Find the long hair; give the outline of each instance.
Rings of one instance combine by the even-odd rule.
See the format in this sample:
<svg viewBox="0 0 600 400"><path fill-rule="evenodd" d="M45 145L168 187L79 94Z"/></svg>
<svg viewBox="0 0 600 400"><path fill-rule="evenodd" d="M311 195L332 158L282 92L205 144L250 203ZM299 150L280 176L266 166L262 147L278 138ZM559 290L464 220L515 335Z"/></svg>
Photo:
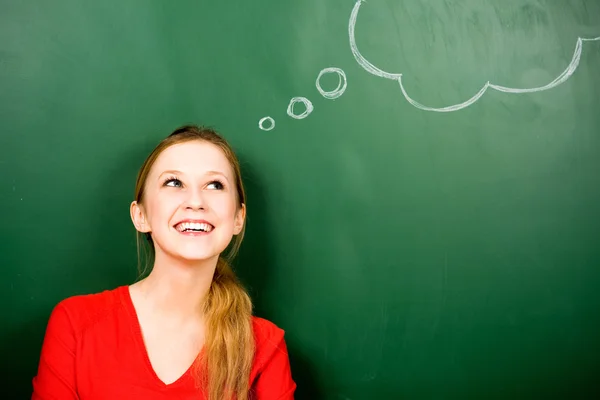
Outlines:
<svg viewBox="0 0 600 400"><path fill-rule="evenodd" d="M203 306L206 328L204 348L193 369L197 385L205 393L208 400L249 400L249 380L255 352L255 347L252 323L252 303L248 294L237 278L230 265L242 242L245 230L245 222L239 234L234 237L228 248L227 253L219 257L211 285ZM172 145L197 140L214 144L221 149L231 165L235 178L238 207L246 204L245 193L241 177L239 161L228 142L212 129L188 125L177 129L159 143L146 159L138 174L135 189L135 200L142 205L144 198L144 190L147 177L155 161L164 150ZM137 233L138 261L141 275L145 275L153 265L155 250L150 233Z"/></svg>

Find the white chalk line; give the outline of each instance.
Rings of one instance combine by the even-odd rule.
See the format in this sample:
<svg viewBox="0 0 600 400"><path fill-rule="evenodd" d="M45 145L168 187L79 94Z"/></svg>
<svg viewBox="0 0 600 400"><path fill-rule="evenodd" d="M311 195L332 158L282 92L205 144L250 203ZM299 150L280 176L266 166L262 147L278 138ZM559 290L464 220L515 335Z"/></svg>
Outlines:
<svg viewBox="0 0 600 400"><path fill-rule="evenodd" d="M321 70L316 80L316 86L319 92L324 97L328 99L335 99L340 97L345 91L347 87L347 80L345 72L341 69L336 67L329 67ZM295 97L291 99L287 109L287 114L291 117L297 119L303 119L310 115L314 109L313 104L306 97ZM321 87L320 82L321 77L328 73L336 73L338 76L338 84L335 90L326 91ZM258 123L259 128L264 131L272 131L275 127L275 122L273 118L269 116L267 116L260 119ZM306 110L302 113L297 115L294 111L294 106L298 103L304 103ZM265 122L269 122L269 126L264 126Z"/></svg>
<svg viewBox="0 0 600 400"><path fill-rule="evenodd" d="M425 111L444 112L456 111L467 107L471 105L481 98L488 88L507 93L530 93L539 92L551 89L563 83L571 77L579 65L584 41L600 41L600 37L592 38L578 38L573 57L570 63L564 71L555 79L546 85L533 88L512 88L499 85L488 82L472 97L468 100L462 103L440 108L428 107L416 101L410 97L403 86L401 73L390 73L382 70L371 63L361 55L357 47L355 37L355 27L360 6L365 0L358 0L355 4L351 14L348 30L351 50L356 60L363 69L376 76L397 81L404 96L409 103L414 106Z"/></svg>
<svg viewBox="0 0 600 400"><path fill-rule="evenodd" d="M334 67L329 67L322 70L319 74L316 81L316 86L320 94L324 97L328 99L335 99L340 97L345 91L347 87L347 79L345 73L342 69ZM322 76L327 73L334 73L338 74L338 83L337 88L331 91L327 91L323 90L320 84L320 80Z"/></svg>
<svg viewBox="0 0 600 400"><path fill-rule="evenodd" d="M275 122L273 118L269 116L262 118L259 120L259 124L258 124L260 129L265 131L269 131L275 128ZM269 126L265 127L264 124L267 120L270 124Z"/></svg>
<svg viewBox="0 0 600 400"><path fill-rule="evenodd" d="M371 74L381 77L394 80L401 78L402 74L389 73L382 70L378 68L365 59L359 51L356 44L355 37L355 27L358 14L361 5L363 1L362 0L358 0L355 4L351 14L349 25L349 32L350 44L351 50L355 58L360 65Z"/></svg>
<svg viewBox="0 0 600 400"><path fill-rule="evenodd" d="M287 114L291 117L295 119L303 119L307 117L307 116L311 114L314 108L312 103L307 98L303 97L293 97L290 101L287 110ZM300 102L304 104L306 108L304 112L300 114L295 114L294 109L295 104Z"/></svg>

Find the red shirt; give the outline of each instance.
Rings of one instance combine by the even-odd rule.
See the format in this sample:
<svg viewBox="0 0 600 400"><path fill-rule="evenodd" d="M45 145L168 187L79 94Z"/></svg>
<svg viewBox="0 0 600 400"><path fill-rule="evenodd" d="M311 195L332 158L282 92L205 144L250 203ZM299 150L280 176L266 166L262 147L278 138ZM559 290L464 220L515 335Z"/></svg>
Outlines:
<svg viewBox="0 0 600 400"><path fill-rule="evenodd" d="M89 295L74 296L60 302L51 313L44 340L37 374L34 378L32 400L183 400L188 399L201 400L205 399L196 387L190 368L176 381L170 384L163 383L155 373L148 358L136 313L127 286L122 286L115 289ZM269 321L253 316L253 323L256 345L256 354L250 378L253 398L259 400L293 400L296 385L292 379L288 354L284 338L284 331Z"/></svg>

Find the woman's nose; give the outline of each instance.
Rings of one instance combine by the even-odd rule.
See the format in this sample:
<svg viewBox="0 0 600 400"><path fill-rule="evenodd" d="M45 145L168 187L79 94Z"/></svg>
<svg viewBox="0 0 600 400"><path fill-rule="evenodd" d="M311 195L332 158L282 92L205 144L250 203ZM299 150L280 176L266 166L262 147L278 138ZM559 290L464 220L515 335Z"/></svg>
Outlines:
<svg viewBox="0 0 600 400"><path fill-rule="evenodd" d="M204 197L201 189L195 189L190 192L185 204L186 209L199 210L204 210L206 205L205 204Z"/></svg>

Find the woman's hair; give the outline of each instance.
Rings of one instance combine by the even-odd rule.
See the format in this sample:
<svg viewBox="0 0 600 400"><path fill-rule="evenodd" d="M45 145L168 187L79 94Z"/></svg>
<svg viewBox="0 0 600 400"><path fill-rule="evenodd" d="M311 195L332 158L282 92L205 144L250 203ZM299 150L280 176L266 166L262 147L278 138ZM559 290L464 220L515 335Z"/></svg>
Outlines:
<svg viewBox="0 0 600 400"><path fill-rule="evenodd" d="M247 400L249 396L249 380L254 357L255 346L252 324L252 302L246 291L236 277L230 265L240 246L244 236L245 222L241 232L234 237L228 248L227 254L223 254L219 257L211 285L203 306L206 326L204 349L200 358L193 369L197 384L206 394L208 400L230 400L233 396L237 400ZM146 179L154 163L163 150L175 144L198 140L214 144L221 149L231 165L235 180L238 207L245 205L246 199L241 177L239 162L228 142L212 129L194 126L182 126L161 141L144 162L138 174L135 189L135 199L138 203L143 204ZM153 263L155 252L150 234L137 232L137 243L140 274L145 275Z"/></svg>

